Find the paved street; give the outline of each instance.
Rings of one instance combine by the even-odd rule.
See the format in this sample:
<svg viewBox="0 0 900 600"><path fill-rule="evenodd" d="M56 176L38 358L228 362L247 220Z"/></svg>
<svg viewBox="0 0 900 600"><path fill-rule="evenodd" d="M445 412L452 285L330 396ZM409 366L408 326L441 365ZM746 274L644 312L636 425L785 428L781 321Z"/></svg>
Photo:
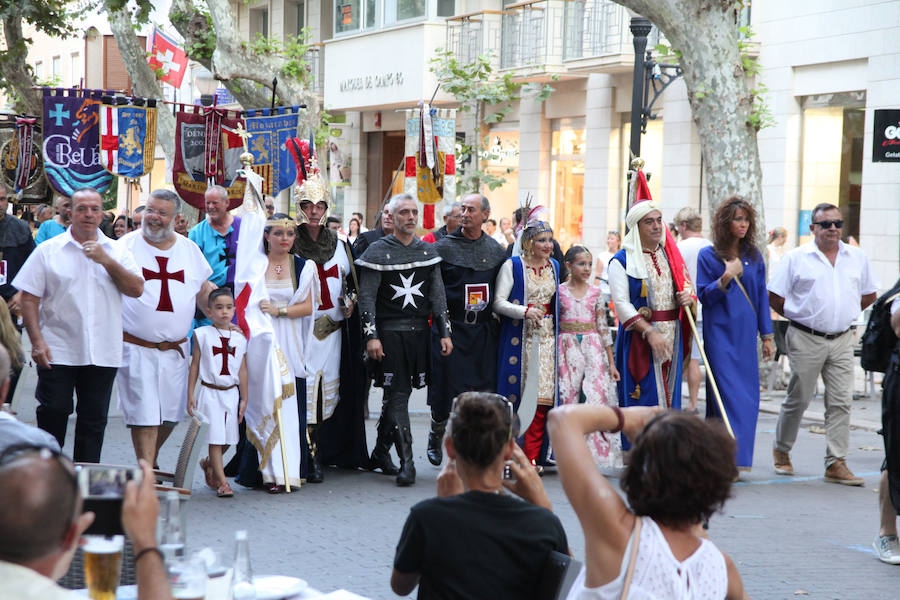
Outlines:
<svg viewBox="0 0 900 600"><path fill-rule="evenodd" d="M877 527L877 496L878 472L883 455L880 437L871 428L880 416L878 403L863 398L854 402L854 423L863 426L852 431L849 467L867 480L863 489L823 483L824 436L803 428L792 455L797 477L776 477L770 464L776 414L762 412L759 423L754 471L744 475L724 513L713 518L710 532L716 543L736 560L750 595L756 599L798 598L847 599L894 597L899 569L878 562L870 545ZM210 546L224 554L225 563L231 560L233 530L249 528L253 565L256 572L297 575L323 591L342 587L372 598L392 598L388 583L394 548L410 505L433 494L437 472L424 457L428 421L423 392L415 394L413 420L418 483L411 488L397 488L392 478L369 473L328 470L324 484L305 486L298 492L276 496L235 486L236 498L221 500L204 487L199 469L194 482L195 496L187 503L189 547ZM578 523L555 475L549 474L543 478L556 512L565 526L575 557L583 557L583 540ZM133 461L130 439L117 410L112 409L102 459L109 464ZM20 418L34 422L33 369L24 377L17 396ZM180 426L163 452L162 467L173 466L184 427ZM381 402L378 390L370 398L373 416ZM367 422L370 447L375 435L374 418ZM820 399L810 409L810 416L823 412ZM71 452L72 421L66 451ZM777 400L784 392L774 392L768 399Z"/></svg>

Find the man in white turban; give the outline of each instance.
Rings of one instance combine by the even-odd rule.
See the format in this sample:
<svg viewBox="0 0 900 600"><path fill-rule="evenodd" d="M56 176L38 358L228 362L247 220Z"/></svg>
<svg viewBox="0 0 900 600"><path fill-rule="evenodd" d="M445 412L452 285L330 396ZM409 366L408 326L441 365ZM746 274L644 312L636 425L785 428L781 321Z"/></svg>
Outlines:
<svg viewBox="0 0 900 600"><path fill-rule="evenodd" d="M632 206L626 217L627 232L621 249L610 261L608 272L612 297L620 324L617 337L616 366L622 376L617 387L619 406L658 406L681 409L682 364L685 348L690 349L690 330L680 322L685 315L683 308L692 305L694 301L682 258L673 240L667 240L667 229L658 206L651 201L641 201Z"/></svg>

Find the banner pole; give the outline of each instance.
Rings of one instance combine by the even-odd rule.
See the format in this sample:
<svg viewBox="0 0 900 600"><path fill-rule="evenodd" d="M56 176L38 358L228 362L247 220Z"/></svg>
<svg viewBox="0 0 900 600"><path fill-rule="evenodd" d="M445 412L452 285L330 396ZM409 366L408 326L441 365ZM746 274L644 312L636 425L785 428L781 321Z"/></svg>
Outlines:
<svg viewBox="0 0 900 600"><path fill-rule="evenodd" d="M279 442L282 458L282 462L284 477L285 491L290 494L291 488L289 480L287 458L284 437L284 431L282 425L281 412L281 408L276 408L275 413L277 424L279 431Z"/></svg>
<svg viewBox="0 0 900 600"><path fill-rule="evenodd" d="M692 333L700 351L706 369L707 375L711 384L716 402L726 428L730 436L735 439L734 433L723 404L710 363L709 362L703 344L699 338L693 315L691 311L688 307L684 307L690 326Z"/></svg>

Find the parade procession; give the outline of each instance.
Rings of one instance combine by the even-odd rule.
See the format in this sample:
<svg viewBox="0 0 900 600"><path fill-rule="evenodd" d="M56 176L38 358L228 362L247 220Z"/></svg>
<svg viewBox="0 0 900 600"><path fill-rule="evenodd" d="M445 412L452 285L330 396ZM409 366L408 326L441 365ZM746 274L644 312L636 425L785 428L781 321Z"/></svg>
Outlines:
<svg viewBox="0 0 900 600"><path fill-rule="evenodd" d="M891 164L900 129L900 76L868 88L858 61L877 61L875 50L834 51L835 70L779 37L790 18L770 0L700 7L700 0L532 0L522 3L427 0L273 0L267 3L27 0L0 14L0 599L329 599L416 597L423 599L697 599L894 597L891 565L900 565L900 211ZM885 22L870 1L850 11L830 0L814 18L857 36L850 21Z"/></svg>

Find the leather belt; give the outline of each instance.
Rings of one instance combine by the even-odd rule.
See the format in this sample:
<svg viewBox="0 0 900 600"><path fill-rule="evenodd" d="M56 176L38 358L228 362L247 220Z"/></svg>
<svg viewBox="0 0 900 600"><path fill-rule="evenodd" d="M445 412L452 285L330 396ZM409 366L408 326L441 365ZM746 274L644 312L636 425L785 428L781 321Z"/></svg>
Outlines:
<svg viewBox="0 0 900 600"><path fill-rule="evenodd" d="M378 321L378 331L417 331L429 329L428 319L422 318L391 318Z"/></svg>
<svg viewBox="0 0 900 600"><path fill-rule="evenodd" d="M180 354L182 358L185 358L181 345L187 341L187 337L177 341L150 342L137 337L127 332L123 332L123 341L129 343L143 347L157 349L161 351L175 350Z"/></svg>
<svg viewBox="0 0 900 600"><path fill-rule="evenodd" d="M559 322L559 331L563 333L594 333L597 331L594 323L586 322Z"/></svg>
<svg viewBox="0 0 900 600"><path fill-rule="evenodd" d="M825 338L827 340L835 339L842 336L850 330L850 328L838 333L827 333L815 330L792 320L789 320L790 325L800 330L813 335Z"/></svg>
<svg viewBox="0 0 900 600"><path fill-rule="evenodd" d="M229 386L222 386L214 384L209 383L201 380L201 385L212 389L223 391L229 390L237 387L237 384L233 384Z"/></svg>

